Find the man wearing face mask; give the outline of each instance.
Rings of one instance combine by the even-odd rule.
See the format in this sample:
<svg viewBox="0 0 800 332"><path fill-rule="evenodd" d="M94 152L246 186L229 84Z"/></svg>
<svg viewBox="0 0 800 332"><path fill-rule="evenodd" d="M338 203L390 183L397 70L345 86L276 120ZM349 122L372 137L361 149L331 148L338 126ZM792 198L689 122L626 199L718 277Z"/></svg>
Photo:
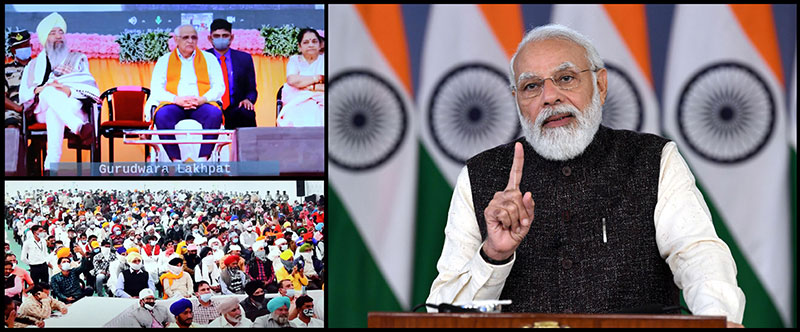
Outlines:
<svg viewBox="0 0 800 332"><path fill-rule="evenodd" d="M20 257L21 261L29 266L32 279L36 283L47 283L49 274L48 265L53 265L47 263L48 259L48 246L45 240L46 232L40 225L34 225L31 229L31 235L25 240Z"/></svg>
<svg viewBox="0 0 800 332"><path fill-rule="evenodd" d="M279 280L290 279L293 283L294 291L300 291L303 287L308 285L308 280L304 274L304 261L302 258L295 260L291 250L288 249L281 254L280 259L283 266L276 271L276 278Z"/></svg>
<svg viewBox="0 0 800 332"><path fill-rule="evenodd" d="M79 275L88 267L88 260L83 252L79 247L73 248L85 257L81 259L79 267L73 268L71 266L70 257L62 257L58 259L58 265L62 271L52 277L50 283L52 290L53 296L64 303L70 304L75 302L86 296L90 296L94 291L92 287L81 288Z"/></svg>
<svg viewBox="0 0 800 332"><path fill-rule="evenodd" d="M144 288L138 294L139 300L134 309L128 312L128 322L122 324L123 326L128 327L155 328L162 328L167 326L169 322L169 313L166 307L156 304L155 296L153 291L147 288Z"/></svg>
<svg viewBox="0 0 800 332"><path fill-rule="evenodd" d="M195 293L196 297L190 299L193 306L194 322L201 325L205 325L219 317L221 314L220 308L211 299L214 294L213 294L212 290L207 281L198 281L195 285Z"/></svg>
<svg viewBox="0 0 800 332"><path fill-rule="evenodd" d="M223 260L225 268L220 272L220 284L222 289L222 293L226 295L237 294L244 294L244 285L249 281L249 277L244 272L239 269L239 261L240 257L236 255L230 255Z"/></svg>
<svg viewBox="0 0 800 332"><path fill-rule="evenodd" d="M127 254L126 260L128 263L128 268L122 270L117 276L115 294L117 297L126 298L137 297L142 289L149 289L155 294L155 286L149 276L149 274L143 267L143 263L141 255L137 251L132 251Z"/></svg>
<svg viewBox="0 0 800 332"><path fill-rule="evenodd" d="M264 284L258 280L252 280L245 285L245 292L247 293L248 297L239 302L244 311L246 318L252 321L259 317L269 313L267 306L268 302L265 298L265 293Z"/></svg>
<svg viewBox="0 0 800 332"><path fill-rule="evenodd" d="M314 315L314 308L313 299L307 295L303 295L296 299L295 303L299 311L298 317L291 321L296 327L324 327L324 322L321 320L313 317Z"/></svg>
<svg viewBox="0 0 800 332"><path fill-rule="evenodd" d="M184 261L177 254L173 254L170 258L167 272L160 277L161 283L164 289L164 299L175 297L190 297L194 288L193 282L189 274L184 272L183 267Z"/></svg>
<svg viewBox="0 0 800 332"><path fill-rule="evenodd" d="M14 31L9 33L6 43L10 48L11 53L14 55L14 62L5 64L5 127L19 126L21 123L21 115L23 108L19 101L19 89L22 76L25 65L30 61L31 53L30 35L27 30L23 30Z"/></svg>
<svg viewBox="0 0 800 332"><path fill-rule="evenodd" d="M262 281L265 285L265 290L268 292L273 293L277 292L277 285L275 276L271 261L267 258L263 240L253 243L253 249L254 255L247 263L247 273L252 279Z"/></svg>
<svg viewBox="0 0 800 332"><path fill-rule="evenodd" d="M99 250L99 254L94 254L93 261L94 268L91 273L95 276L95 288L97 296L104 297L106 294L104 290L105 285L109 278L109 264L114 258L111 254L111 246L109 241L103 241Z"/></svg>

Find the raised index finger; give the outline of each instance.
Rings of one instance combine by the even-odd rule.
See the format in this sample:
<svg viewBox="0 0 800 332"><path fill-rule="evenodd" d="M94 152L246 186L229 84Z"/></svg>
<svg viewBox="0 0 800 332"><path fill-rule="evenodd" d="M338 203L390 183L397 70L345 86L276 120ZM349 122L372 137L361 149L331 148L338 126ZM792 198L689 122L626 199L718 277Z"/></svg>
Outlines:
<svg viewBox="0 0 800 332"><path fill-rule="evenodd" d="M518 189L522 174L523 165L524 161L524 154L521 142L520 144L518 141L515 145L515 149L513 161L511 169L509 176L509 181L506 189Z"/></svg>

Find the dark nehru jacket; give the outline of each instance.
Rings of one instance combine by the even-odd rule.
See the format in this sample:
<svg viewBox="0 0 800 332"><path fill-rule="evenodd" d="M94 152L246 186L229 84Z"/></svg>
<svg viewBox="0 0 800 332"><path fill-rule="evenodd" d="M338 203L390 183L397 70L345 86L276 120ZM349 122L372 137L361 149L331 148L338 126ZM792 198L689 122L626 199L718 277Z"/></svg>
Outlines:
<svg viewBox="0 0 800 332"><path fill-rule="evenodd" d="M529 232L516 251L516 259L499 299L511 299L513 303L502 308L509 312L573 313L608 313L649 304L679 305L679 290L674 283L671 271L659 253L655 237L654 214L657 198L661 153L668 140L654 135L611 129L601 126L591 143L582 155L567 161L549 161L538 155L524 138L516 139L524 146L524 165L520 188L521 193L531 191L535 204L535 217ZM513 142L483 152L467 162L476 215L482 238L487 239L484 212L495 192L506 189L515 146ZM607 243L603 238L603 217L605 221Z"/></svg>
<svg viewBox="0 0 800 332"><path fill-rule="evenodd" d="M132 297L137 297L142 289L148 288L148 283L149 275L143 268L136 273L131 272L131 269L127 269L122 271L124 278L124 291Z"/></svg>

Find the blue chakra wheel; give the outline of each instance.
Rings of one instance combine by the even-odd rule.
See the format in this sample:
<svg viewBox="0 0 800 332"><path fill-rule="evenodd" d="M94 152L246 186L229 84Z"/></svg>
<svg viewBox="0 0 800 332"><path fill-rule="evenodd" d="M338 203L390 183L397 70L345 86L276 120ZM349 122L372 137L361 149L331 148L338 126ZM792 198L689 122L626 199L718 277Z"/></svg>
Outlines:
<svg viewBox="0 0 800 332"><path fill-rule="evenodd" d="M427 116L428 123L427 127L437 148L452 161L461 164L479 152L513 140L520 134L519 120L513 96L510 91L507 77L500 71L486 64L472 63L459 66L445 74L438 83L428 103Z"/></svg>
<svg viewBox="0 0 800 332"><path fill-rule="evenodd" d="M408 112L400 95L392 85L375 73L363 70L353 70L336 75L330 80L327 97L329 101L328 118L328 157L333 164L352 171L361 171L378 167L392 157L399 149L408 130Z"/></svg>
<svg viewBox="0 0 800 332"><path fill-rule="evenodd" d="M608 91L603 109L602 122L603 125L610 128L637 131L642 129L644 114L641 95L628 75L620 68L606 63L608 82Z"/></svg>
<svg viewBox="0 0 800 332"><path fill-rule="evenodd" d="M774 98L765 81L759 74L749 67L741 63L723 62L705 67L688 80L680 95L677 112L677 120L680 133L692 150L707 160L719 163L737 163L751 158L764 148L773 131L776 119L776 111Z"/></svg>

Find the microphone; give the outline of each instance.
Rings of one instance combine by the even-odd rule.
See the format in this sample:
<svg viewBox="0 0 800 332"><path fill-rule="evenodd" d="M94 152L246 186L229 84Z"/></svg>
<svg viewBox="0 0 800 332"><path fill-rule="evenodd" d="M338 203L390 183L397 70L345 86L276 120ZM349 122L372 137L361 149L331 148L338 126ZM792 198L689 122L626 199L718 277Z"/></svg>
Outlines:
<svg viewBox="0 0 800 332"><path fill-rule="evenodd" d="M692 315L691 311L687 308L680 306L665 306L662 304L651 303L638 306L625 308L619 310L615 313L626 314L662 314L669 313L673 311L682 309Z"/></svg>
<svg viewBox="0 0 800 332"><path fill-rule="evenodd" d="M423 303L414 307L410 312L416 312L419 308L426 307L437 309L439 313L450 313L457 312L455 313L472 312L481 312L477 309L473 308L466 308L445 303L442 303L438 305L434 304L427 303Z"/></svg>

